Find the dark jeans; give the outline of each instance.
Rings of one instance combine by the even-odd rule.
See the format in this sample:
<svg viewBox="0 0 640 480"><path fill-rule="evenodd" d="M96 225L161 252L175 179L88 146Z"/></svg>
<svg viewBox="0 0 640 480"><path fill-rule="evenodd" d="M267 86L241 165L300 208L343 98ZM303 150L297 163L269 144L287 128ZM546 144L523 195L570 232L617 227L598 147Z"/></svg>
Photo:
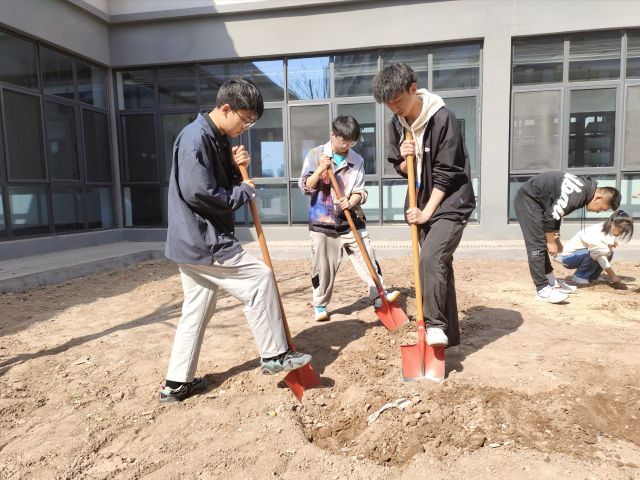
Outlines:
<svg viewBox="0 0 640 480"><path fill-rule="evenodd" d="M450 347L460 345L460 333L453 267L453 255L461 240L466 223L445 219L438 219L433 224L429 224L421 229L420 273L423 292L423 312L426 326L435 326L443 329L448 338Z"/></svg>
<svg viewBox="0 0 640 480"><path fill-rule="evenodd" d="M576 269L575 276L590 281L596 281L604 269L591 257L587 248L581 249L569 255L562 255L562 262L565 267L571 269ZM610 261L613 257L613 251L607 256Z"/></svg>

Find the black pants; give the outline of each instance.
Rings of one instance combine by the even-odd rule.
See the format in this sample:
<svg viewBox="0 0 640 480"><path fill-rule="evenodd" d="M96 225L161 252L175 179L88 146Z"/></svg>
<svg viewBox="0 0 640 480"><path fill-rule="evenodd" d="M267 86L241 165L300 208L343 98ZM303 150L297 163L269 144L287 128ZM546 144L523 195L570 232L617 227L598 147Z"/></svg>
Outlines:
<svg viewBox="0 0 640 480"><path fill-rule="evenodd" d="M547 248L547 244L542 222L543 211L541 206L525 195L518 191L515 198L514 205L517 216L523 235L527 252L530 274L538 291L548 285L548 279L546 275L554 271L553 270Z"/></svg>
<svg viewBox="0 0 640 480"><path fill-rule="evenodd" d="M423 311L426 325L442 328L448 337L450 347L460 345L460 334L453 266L453 255L461 240L466 223L445 219L439 219L421 230L420 273L423 292Z"/></svg>

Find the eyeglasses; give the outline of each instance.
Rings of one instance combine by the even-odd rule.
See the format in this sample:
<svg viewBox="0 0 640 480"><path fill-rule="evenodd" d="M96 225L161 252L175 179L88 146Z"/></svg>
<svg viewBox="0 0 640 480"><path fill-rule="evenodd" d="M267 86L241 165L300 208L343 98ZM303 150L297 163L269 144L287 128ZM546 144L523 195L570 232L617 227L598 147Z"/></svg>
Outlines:
<svg viewBox="0 0 640 480"><path fill-rule="evenodd" d="M353 141L346 140L342 137L338 136L333 133L330 135L335 139L338 146L345 148L353 148L358 142L357 140Z"/></svg>
<svg viewBox="0 0 640 480"><path fill-rule="evenodd" d="M242 121L243 123L243 127L241 128L249 128L253 126L257 121L257 119L255 119L252 121L247 121L239 112L234 110L234 111Z"/></svg>

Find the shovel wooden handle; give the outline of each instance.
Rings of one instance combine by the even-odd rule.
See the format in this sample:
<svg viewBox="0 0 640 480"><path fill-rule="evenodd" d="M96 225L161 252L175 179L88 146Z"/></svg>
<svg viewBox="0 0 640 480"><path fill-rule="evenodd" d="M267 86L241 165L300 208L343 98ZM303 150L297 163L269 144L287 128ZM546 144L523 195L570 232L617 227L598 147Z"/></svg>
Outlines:
<svg viewBox="0 0 640 480"><path fill-rule="evenodd" d="M419 236L417 224L411 224L412 248L413 259L414 281L416 294L417 322L424 322L422 291L420 277L419 259L420 255L419 248ZM406 159L407 166L408 180L409 208L414 208L417 206L416 191L416 185L414 165L414 155L408 155ZM414 139L411 131L407 131L405 135L405 140L410 141Z"/></svg>
<svg viewBox="0 0 640 480"><path fill-rule="evenodd" d="M256 231L260 245L264 263L271 269L273 276L281 314L289 348L294 351L294 348L283 305L275 276L271 259L267 246L265 237L255 199L251 199L249 203ZM239 169L242 176L243 180L250 180L249 174L247 168L239 165Z"/></svg>

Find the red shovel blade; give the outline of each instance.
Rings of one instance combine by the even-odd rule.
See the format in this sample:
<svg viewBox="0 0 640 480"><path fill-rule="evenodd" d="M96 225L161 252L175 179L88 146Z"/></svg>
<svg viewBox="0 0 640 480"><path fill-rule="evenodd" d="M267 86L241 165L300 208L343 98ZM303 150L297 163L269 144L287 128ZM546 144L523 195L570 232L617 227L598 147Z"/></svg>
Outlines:
<svg viewBox="0 0 640 480"><path fill-rule="evenodd" d="M320 386L320 379L311 366L312 365L308 364L300 368L292 371L285 376L284 381L298 400L301 401L305 390L306 389L314 388Z"/></svg>
<svg viewBox="0 0 640 480"><path fill-rule="evenodd" d="M382 306L374 311L385 327L390 331L393 331L406 323L408 319L404 311L394 302L388 302L382 294Z"/></svg>
<svg viewBox="0 0 640 480"><path fill-rule="evenodd" d="M407 345L401 346L402 368L403 379L406 381L414 381L427 379L439 383L443 383L445 372L445 361L444 346L432 347L426 344L423 350L419 344L414 345Z"/></svg>

